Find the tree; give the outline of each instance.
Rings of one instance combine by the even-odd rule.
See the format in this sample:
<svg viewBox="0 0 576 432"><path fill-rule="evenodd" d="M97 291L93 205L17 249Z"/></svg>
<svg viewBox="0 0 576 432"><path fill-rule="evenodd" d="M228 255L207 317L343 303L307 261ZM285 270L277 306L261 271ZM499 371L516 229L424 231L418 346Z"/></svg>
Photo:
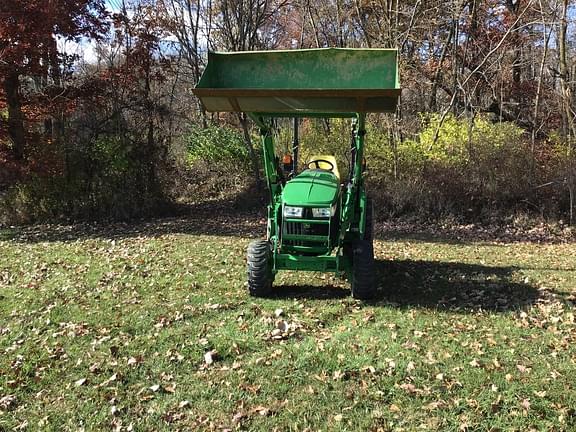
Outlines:
<svg viewBox="0 0 576 432"><path fill-rule="evenodd" d="M204 65L204 59L202 55L203 47L206 52L210 34L210 24L204 22L207 15L205 0L159 0L159 9L165 29L177 39L180 55L189 70L185 75L184 79L191 85L195 85L199 80L201 75L201 70ZM207 128L206 115L199 100L195 100L202 119L203 127ZM203 27L205 31L203 35L201 31Z"/></svg>
<svg viewBox="0 0 576 432"><path fill-rule="evenodd" d="M13 0L9 2L0 2L0 80L6 100L8 114L7 123L7 132L12 145L14 159L22 160L25 156L26 134L24 123L26 115L22 107L21 76L40 77L47 83L56 87L62 87L61 65L65 59L57 50L57 39L80 41L82 37L99 37L105 32L106 28L104 0Z"/></svg>

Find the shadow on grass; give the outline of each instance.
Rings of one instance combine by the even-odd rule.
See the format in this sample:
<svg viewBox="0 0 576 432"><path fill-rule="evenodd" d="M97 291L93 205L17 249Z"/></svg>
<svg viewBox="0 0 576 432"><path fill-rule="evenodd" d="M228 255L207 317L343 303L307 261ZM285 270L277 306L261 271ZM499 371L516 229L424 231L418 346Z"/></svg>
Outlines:
<svg viewBox="0 0 576 432"><path fill-rule="evenodd" d="M264 237L266 230L266 216L265 207L259 205L239 204L237 200L218 200L183 206L175 212L178 216L145 220L133 220L126 222L82 222L71 224L40 224L20 227L0 228L0 241L11 241L19 243L56 242L67 242L91 239L120 239L144 236L149 237L156 237L172 234L182 234L239 237Z"/></svg>
<svg viewBox="0 0 576 432"><path fill-rule="evenodd" d="M411 307L470 312L482 310L496 312L503 312L522 309L536 302L542 293L531 285L515 280L514 275L516 269L512 267L492 267L472 264L406 260L387 261L376 260L378 291L376 297L369 303L375 306ZM340 299L350 295L350 290L332 286L321 287L313 286L275 286L273 298Z"/></svg>
<svg viewBox="0 0 576 432"><path fill-rule="evenodd" d="M416 307L472 311L481 310L501 312L520 309L535 303L542 293L538 289L531 285L518 280L519 276L515 277L516 267L495 267L473 264L431 261L396 260L394 261L377 261L378 285L379 289L375 304L384 303L404 307Z"/></svg>

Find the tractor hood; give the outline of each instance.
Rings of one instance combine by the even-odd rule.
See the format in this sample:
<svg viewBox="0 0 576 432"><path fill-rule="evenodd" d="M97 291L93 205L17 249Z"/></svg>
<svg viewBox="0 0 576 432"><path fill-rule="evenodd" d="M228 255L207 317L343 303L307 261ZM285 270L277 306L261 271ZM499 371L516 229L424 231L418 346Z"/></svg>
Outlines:
<svg viewBox="0 0 576 432"><path fill-rule="evenodd" d="M282 196L284 204L292 206L315 207L328 207L335 203L337 199L339 188L339 183L337 178L333 173L320 170L306 170L285 184Z"/></svg>

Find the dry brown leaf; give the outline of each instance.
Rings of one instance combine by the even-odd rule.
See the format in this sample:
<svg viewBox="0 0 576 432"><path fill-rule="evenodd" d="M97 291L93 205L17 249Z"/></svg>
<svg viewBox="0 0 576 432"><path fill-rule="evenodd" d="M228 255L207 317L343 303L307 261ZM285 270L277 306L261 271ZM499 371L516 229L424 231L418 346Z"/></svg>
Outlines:
<svg viewBox="0 0 576 432"><path fill-rule="evenodd" d="M75 381L74 385L78 387L84 385L87 381L87 379L85 378L81 378L76 381Z"/></svg>
<svg viewBox="0 0 576 432"><path fill-rule="evenodd" d="M470 366L475 367L480 367L480 364L476 358L472 358L474 359L469 362L469 364Z"/></svg>
<svg viewBox="0 0 576 432"><path fill-rule="evenodd" d="M414 384L410 383L404 383L400 385L400 388L411 394L413 394L417 392L417 390Z"/></svg>

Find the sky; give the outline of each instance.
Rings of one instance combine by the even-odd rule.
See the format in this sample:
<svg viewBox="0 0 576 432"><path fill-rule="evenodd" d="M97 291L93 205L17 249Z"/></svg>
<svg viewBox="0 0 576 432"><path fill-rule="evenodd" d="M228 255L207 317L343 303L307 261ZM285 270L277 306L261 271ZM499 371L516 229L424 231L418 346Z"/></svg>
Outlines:
<svg viewBox="0 0 576 432"><path fill-rule="evenodd" d="M59 51L64 53L76 55L85 62L93 64L97 62L96 44L93 40L84 39L79 42L71 41L67 41L61 38L59 38L57 42ZM109 12L117 12L121 9L122 0L106 0L105 3Z"/></svg>

